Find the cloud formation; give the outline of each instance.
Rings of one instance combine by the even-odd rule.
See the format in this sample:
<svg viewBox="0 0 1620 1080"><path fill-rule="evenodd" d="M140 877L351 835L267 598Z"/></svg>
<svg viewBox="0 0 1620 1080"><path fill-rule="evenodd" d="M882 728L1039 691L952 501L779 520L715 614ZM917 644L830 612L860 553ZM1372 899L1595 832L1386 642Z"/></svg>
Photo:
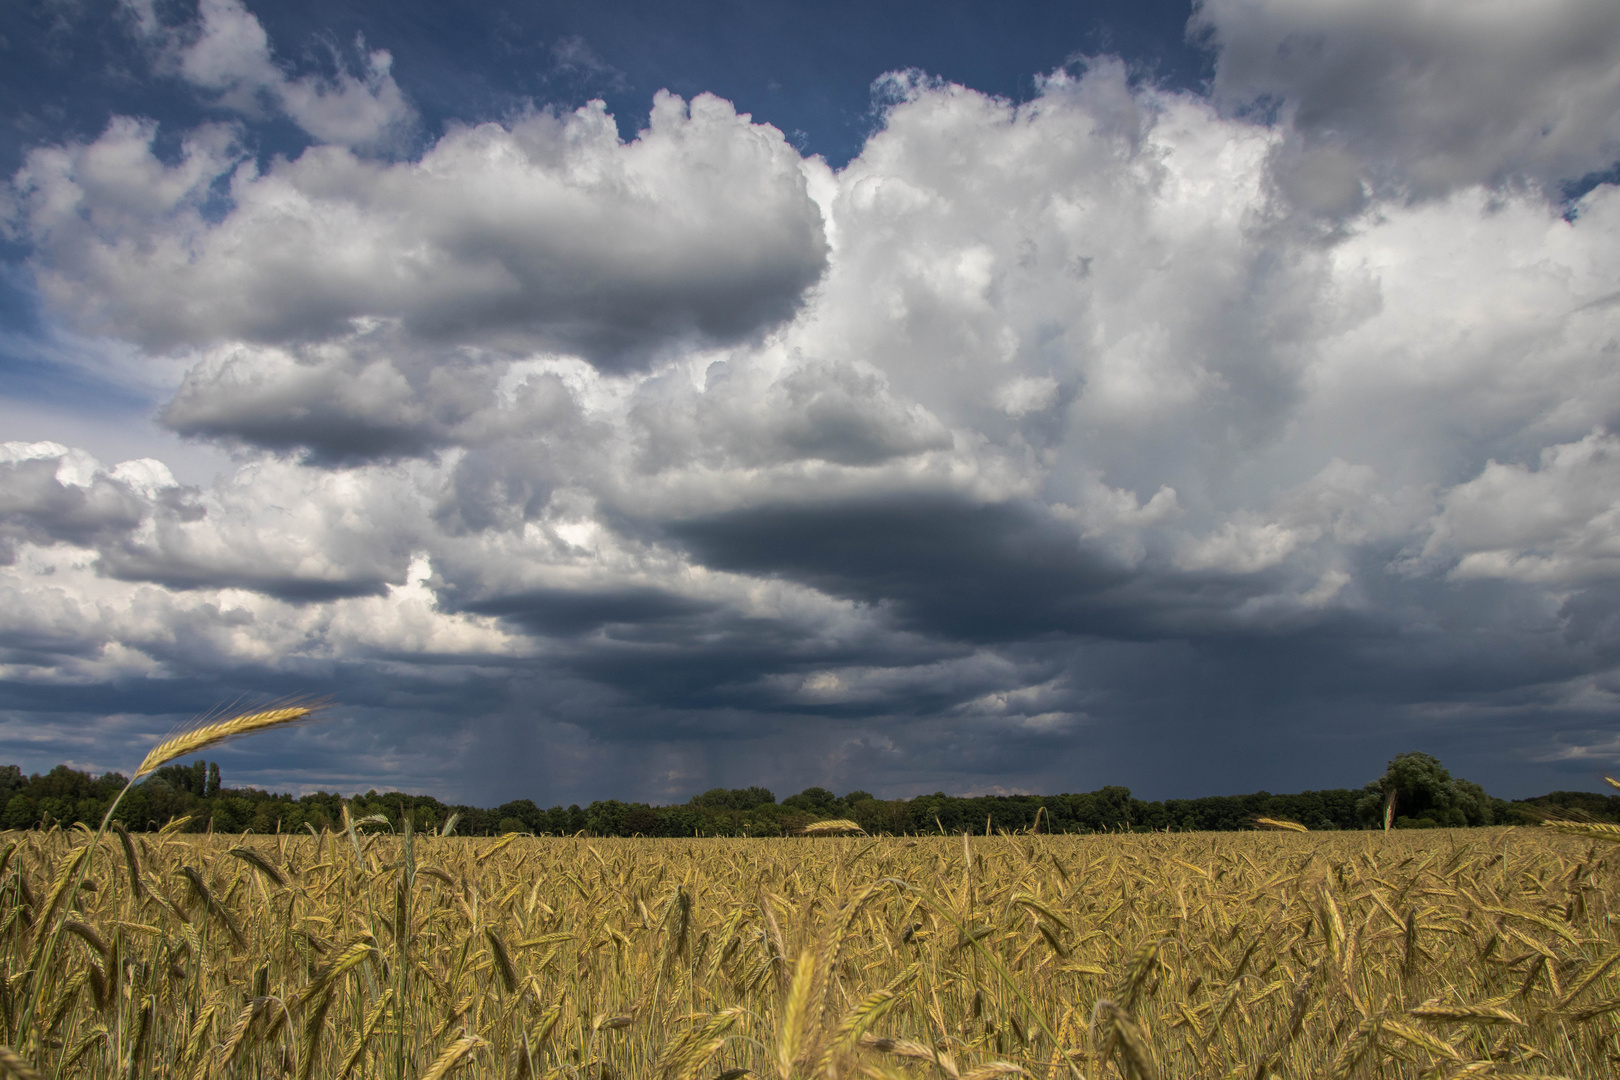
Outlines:
<svg viewBox="0 0 1620 1080"><path fill-rule="evenodd" d="M123 0L123 5L154 52L158 68L201 90L219 107L250 116L278 110L319 142L362 148L381 148L405 135L416 115L391 73L392 58L388 50L365 51L363 41L356 44L364 59L358 71L350 70L342 56L333 55L337 70L329 75L289 76L274 58L266 32L257 18L238 0L199 0L195 19L172 26L162 23L154 0Z"/></svg>
<svg viewBox="0 0 1620 1080"><path fill-rule="evenodd" d="M625 141L600 103L450 130L415 157L371 158L334 129L296 158L255 166L236 127L201 127L165 155L149 121L118 117L95 141L38 148L12 182L13 228L54 319L131 345L132 361L183 369L162 422L236 453L234 474L188 489L152 460L107 467L60 444L7 445L0 459L5 642L8 709L38 719L85 708L70 687L133 685L175 708L205 693L338 689L359 720L306 740L266 777L308 776L321 739L374 763L364 782L519 795L682 797L714 783L829 784L889 792L1131 783L1156 794L1359 782L1412 740L1461 755L1461 771L1511 788L1529 764L1612 755L1618 636L1602 614L1620 573L1614 536L1620 495L1620 188L1602 183L1565 206L1557 186L1612 163L1619 22L1576 5L1542 27L1494 9L1466 34L1426 7L1208 2L1193 21L1219 49L1213 98L1163 91L1105 57L1047 76L1021 105L911 72L886 77L882 128L837 172L714 96L657 96L646 131ZM285 80L245 8L206 4L183 71L224 100ZM1527 90L1499 110L1498 82Z"/></svg>
<svg viewBox="0 0 1620 1080"><path fill-rule="evenodd" d="M1528 5L1496 0L1473 4L1415 4L1384 0L1355 4L1332 0L1198 0L1190 31L1207 37L1218 51L1214 86L1217 99L1237 108L1273 107L1285 113L1293 143L1281 179L1306 203L1345 203L1356 197L1358 180L1382 191L1434 196L1462 187L1530 182L1548 186L1608 170L1620 155L1620 13L1611 5L1574 0Z"/></svg>
<svg viewBox="0 0 1620 1080"><path fill-rule="evenodd" d="M820 215L807 193L799 158L775 130L752 124L717 97L701 96L689 104L667 93L656 101L647 132L625 144L599 102L563 117L538 111L507 127L491 123L451 132L415 161L391 163L362 158L342 146L320 145L261 174L234 149L227 129L206 128L187 141L180 161L167 165L153 153L154 125L118 118L95 143L38 149L15 178L42 292L86 330L114 334L158 352L236 343L308 346L354 337L387 342L393 330L434 349L564 350L614 370L646 365L656 350L678 344L740 341L789 316L826 262ZM223 184L231 205L220 221L211 220L208 201Z"/></svg>

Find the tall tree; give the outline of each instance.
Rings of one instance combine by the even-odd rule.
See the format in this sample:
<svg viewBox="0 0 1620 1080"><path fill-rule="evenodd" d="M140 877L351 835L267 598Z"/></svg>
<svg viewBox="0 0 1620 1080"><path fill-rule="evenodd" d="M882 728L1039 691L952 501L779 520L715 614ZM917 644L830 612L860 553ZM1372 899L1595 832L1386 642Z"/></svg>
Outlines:
<svg viewBox="0 0 1620 1080"><path fill-rule="evenodd" d="M1490 800L1479 784L1453 777L1437 758L1423 752L1406 752L1391 759L1383 776L1369 784L1357 806L1358 815L1365 824L1379 825L1390 793L1394 793L1396 825L1457 827L1492 824L1493 816Z"/></svg>

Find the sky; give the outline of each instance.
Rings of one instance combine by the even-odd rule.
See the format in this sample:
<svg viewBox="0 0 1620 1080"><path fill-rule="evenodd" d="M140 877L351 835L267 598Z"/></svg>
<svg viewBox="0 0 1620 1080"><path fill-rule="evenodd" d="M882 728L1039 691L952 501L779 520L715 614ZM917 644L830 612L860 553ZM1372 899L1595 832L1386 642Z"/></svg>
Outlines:
<svg viewBox="0 0 1620 1080"><path fill-rule="evenodd" d="M199 715L298 695L332 700L323 721L218 750L226 783L300 792L402 789L472 803L678 802L714 786L975 794L1082 791L1123 783L1145 799L1364 785L1397 753L1422 749L1500 797L1599 787L1620 762L1620 12L1606 0L1203 0L1199 3L270 3L263 0L24 0L0 11L0 761L128 772L153 741Z"/></svg>

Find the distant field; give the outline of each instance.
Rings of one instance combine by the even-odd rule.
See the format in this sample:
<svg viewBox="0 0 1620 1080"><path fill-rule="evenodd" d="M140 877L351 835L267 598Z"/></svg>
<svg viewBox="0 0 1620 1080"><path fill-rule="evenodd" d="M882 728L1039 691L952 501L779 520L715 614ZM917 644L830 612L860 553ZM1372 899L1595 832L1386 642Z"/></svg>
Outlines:
<svg viewBox="0 0 1620 1080"><path fill-rule="evenodd" d="M84 832L6 833L0 883L0 1013L7 1041L44 1076L569 1077L918 1077L1305 1077L1613 1076L1620 1053L1620 937L1613 924L1616 850L1536 828L1380 833L1270 833L901 839L702 840L460 839L378 836L246 837L109 836L93 861L52 963L46 927L57 923Z"/></svg>

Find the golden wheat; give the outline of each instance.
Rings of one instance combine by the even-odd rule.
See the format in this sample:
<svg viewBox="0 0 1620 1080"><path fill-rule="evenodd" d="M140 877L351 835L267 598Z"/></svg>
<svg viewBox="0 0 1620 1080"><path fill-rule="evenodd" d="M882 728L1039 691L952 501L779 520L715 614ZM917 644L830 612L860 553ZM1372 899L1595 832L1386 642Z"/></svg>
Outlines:
<svg viewBox="0 0 1620 1080"><path fill-rule="evenodd" d="M1292 1078L1613 1077L1620 1052L1620 939L1614 921L1620 861L1598 840L1540 828L1406 832L716 840L464 839L353 823L335 835L216 837L165 833L96 838L64 829L0 836L0 1037L0 1072L86 1078L517 1077L581 1080L856 1077ZM54 927L61 939L51 964L36 964Z"/></svg>
<svg viewBox="0 0 1620 1080"><path fill-rule="evenodd" d="M312 717L319 706L305 705L292 705L239 715L223 720L201 725L182 732L156 745L146 756L136 770L133 779L138 781L169 762L197 753L221 743L257 732L304 721Z"/></svg>

